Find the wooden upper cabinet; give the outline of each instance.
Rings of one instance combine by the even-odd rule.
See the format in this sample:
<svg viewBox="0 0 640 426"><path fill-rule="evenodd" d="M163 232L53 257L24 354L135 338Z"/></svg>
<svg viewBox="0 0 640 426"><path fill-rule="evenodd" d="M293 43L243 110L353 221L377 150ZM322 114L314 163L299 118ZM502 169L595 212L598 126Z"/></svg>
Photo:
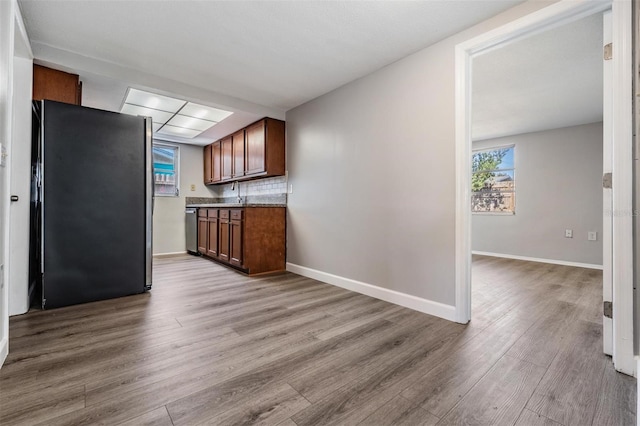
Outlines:
<svg viewBox="0 0 640 426"><path fill-rule="evenodd" d="M245 174L245 130L243 129L232 135L233 145L233 178L242 178Z"/></svg>
<svg viewBox="0 0 640 426"><path fill-rule="evenodd" d="M265 172L265 158L266 154L265 145L265 122L264 120L251 125L246 130L246 174L248 175L257 174Z"/></svg>
<svg viewBox="0 0 640 426"><path fill-rule="evenodd" d="M265 118L216 142L211 145L211 171L212 177L209 181L205 172L205 183L209 184L285 175L285 125L284 121L269 118ZM207 166L205 157L205 171Z"/></svg>
<svg viewBox="0 0 640 426"><path fill-rule="evenodd" d="M245 174L249 177L259 177L280 176L285 174L285 122L269 118L266 118L250 126L246 130L246 169Z"/></svg>
<svg viewBox="0 0 640 426"><path fill-rule="evenodd" d="M233 176L233 142L231 136L227 136L227 137L221 140L222 162L222 180L230 180Z"/></svg>
<svg viewBox="0 0 640 426"><path fill-rule="evenodd" d="M204 171L204 180L205 184L212 183L213 181L212 157L212 145L208 145L203 148Z"/></svg>
<svg viewBox="0 0 640 426"><path fill-rule="evenodd" d="M71 104L81 105L82 91L82 85L77 74L72 74L38 65L33 65L33 100L51 100Z"/></svg>
<svg viewBox="0 0 640 426"><path fill-rule="evenodd" d="M221 152L221 142L217 141L211 145L212 147L212 178L211 182L213 183L220 182L222 178L221 171L221 161L222 157Z"/></svg>

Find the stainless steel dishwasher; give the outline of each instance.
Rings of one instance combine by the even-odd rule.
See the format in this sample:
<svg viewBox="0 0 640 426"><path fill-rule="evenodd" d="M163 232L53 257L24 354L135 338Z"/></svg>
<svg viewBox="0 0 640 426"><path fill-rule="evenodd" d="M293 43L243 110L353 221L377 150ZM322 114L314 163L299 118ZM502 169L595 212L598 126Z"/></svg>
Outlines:
<svg viewBox="0 0 640 426"><path fill-rule="evenodd" d="M189 253L197 255L199 254L198 251L197 237L198 231L198 208L186 208L185 212L186 214L186 248Z"/></svg>

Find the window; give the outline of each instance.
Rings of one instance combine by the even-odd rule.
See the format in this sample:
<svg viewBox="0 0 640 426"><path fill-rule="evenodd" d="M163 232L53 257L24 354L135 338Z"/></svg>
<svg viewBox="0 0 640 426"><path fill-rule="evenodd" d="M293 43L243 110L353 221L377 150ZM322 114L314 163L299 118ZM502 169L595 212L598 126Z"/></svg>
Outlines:
<svg viewBox="0 0 640 426"><path fill-rule="evenodd" d="M515 214L515 190L514 145L510 146L474 151L472 159L472 212Z"/></svg>
<svg viewBox="0 0 640 426"><path fill-rule="evenodd" d="M156 196L179 196L179 148L176 146L154 143L153 148L154 187L154 192Z"/></svg>

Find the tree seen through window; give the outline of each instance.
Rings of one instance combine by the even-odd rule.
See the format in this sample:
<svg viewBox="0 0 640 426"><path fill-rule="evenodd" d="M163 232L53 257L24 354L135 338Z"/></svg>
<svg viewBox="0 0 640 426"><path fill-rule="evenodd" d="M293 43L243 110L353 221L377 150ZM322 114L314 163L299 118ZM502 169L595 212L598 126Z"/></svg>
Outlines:
<svg viewBox="0 0 640 426"><path fill-rule="evenodd" d="M515 178L514 155L514 146L505 147L474 151L472 159L472 212L515 213Z"/></svg>

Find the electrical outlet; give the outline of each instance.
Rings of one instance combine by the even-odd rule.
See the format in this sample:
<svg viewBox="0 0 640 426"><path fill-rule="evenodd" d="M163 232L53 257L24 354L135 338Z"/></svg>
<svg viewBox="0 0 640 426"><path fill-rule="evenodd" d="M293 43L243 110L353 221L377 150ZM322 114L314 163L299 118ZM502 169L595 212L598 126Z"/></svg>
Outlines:
<svg viewBox="0 0 640 426"><path fill-rule="evenodd" d="M592 231L588 232L588 241L597 241L597 232L595 231Z"/></svg>
<svg viewBox="0 0 640 426"><path fill-rule="evenodd" d="M193 191L197 190L196 189L196 185L195 184L191 184L190 186L190 190Z"/></svg>
<svg viewBox="0 0 640 426"><path fill-rule="evenodd" d="M573 236L573 231L570 229L566 229L565 232L565 238L572 238Z"/></svg>

